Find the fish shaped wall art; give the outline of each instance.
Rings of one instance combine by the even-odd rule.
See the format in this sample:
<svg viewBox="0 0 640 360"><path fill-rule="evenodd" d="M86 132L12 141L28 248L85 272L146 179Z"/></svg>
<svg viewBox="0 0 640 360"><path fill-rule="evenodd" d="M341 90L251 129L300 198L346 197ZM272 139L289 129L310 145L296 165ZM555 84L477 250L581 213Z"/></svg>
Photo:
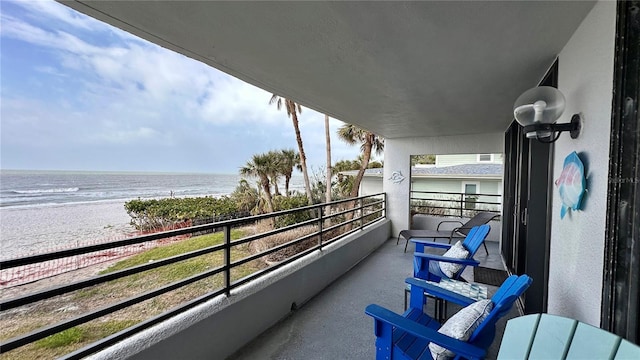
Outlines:
<svg viewBox="0 0 640 360"><path fill-rule="evenodd" d="M559 178L555 180L555 184L558 188L562 204L560 215L561 219L564 218L569 209L576 210L580 210L583 197L586 190L586 181L584 171L584 165L576 152L574 151L565 158L563 168Z"/></svg>

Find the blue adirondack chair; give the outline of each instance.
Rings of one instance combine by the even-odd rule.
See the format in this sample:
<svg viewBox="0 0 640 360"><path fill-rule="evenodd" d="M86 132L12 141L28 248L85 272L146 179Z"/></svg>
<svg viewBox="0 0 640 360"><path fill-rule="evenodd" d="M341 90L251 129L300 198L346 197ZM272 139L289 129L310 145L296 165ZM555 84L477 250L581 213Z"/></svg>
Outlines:
<svg viewBox="0 0 640 360"><path fill-rule="evenodd" d="M531 285L532 279L526 275L519 276L513 275L505 281L491 299L494 307L489 314L478 326L473 332L467 341L463 341L449 337L438 332L441 325L434 319L423 313L423 305L425 301L426 292L463 306L473 304L473 300L430 284L422 280L410 278L406 280L412 287L409 308L404 314L400 315L375 304L368 305L364 312L374 318L374 331L376 338L376 359L432 359L428 345L433 342L452 351L456 354L455 359L483 359L488 348L495 338L495 323L511 309L515 301Z"/></svg>
<svg viewBox="0 0 640 360"><path fill-rule="evenodd" d="M461 245L469 251L468 257L464 259L457 259L431 254L427 254L420 252L414 252L414 270L413 277L430 281L438 282L443 278L459 279L461 274L468 265L474 266L478 266L479 262L473 259L473 257L477 251L484 242L490 230L490 226L487 224L472 228ZM443 262L454 263L462 265L461 269L455 273L451 278L440 270L439 262ZM432 242L419 245L421 246L416 249L423 251L423 246L433 247L447 249L452 245Z"/></svg>

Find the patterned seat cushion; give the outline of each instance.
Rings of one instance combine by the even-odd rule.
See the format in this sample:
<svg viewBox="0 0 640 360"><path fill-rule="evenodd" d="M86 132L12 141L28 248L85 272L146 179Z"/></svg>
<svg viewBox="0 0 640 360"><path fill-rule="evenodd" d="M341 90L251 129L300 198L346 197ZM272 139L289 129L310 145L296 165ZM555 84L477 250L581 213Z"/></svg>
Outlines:
<svg viewBox="0 0 640 360"><path fill-rule="evenodd" d="M439 282L434 282L428 281L428 283L459 294L472 299L476 301L483 300L488 298L488 291L487 287L482 285L455 280L449 279L443 279ZM411 291L410 290L410 284L407 284L407 290Z"/></svg>

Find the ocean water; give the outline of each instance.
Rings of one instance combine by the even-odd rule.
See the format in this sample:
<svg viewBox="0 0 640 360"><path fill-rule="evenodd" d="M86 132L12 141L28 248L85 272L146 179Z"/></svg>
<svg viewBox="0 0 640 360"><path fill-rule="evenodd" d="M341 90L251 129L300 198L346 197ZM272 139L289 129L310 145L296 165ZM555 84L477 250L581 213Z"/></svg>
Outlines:
<svg viewBox="0 0 640 360"><path fill-rule="evenodd" d="M151 198L213 196L221 196L231 194L241 178L233 174L179 174L157 173L91 172L0 170L0 258L9 258L85 244L123 238L132 235L136 230L129 225L130 218L123 207L126 201L139 198L147 199ZM304 191L301 177L293 177L290 189Z"/></svg>
<svg viewBox="0 0 640 360"><path fill-rule="evenodd" d="M159 198L173 196L179 197L192 196L219 196L229 194L234 190L240 179L239 175L205 174L181 174L94 172L34 171L2 170L0 174L0 207L6 208L20 206L34 206L92 202L99 201L120 200L124 201L137 198Z"/></svg>

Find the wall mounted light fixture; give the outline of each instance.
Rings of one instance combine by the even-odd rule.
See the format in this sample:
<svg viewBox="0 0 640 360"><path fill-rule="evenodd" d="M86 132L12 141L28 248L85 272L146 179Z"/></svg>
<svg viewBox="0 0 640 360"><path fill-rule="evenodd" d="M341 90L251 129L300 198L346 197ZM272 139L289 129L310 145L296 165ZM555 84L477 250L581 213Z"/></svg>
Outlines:
<svg viewBox="0 0 640 360"><path fill-rule="evenodd" d="M540 86L525 91L516 101L514 105L514 116L517 122L524 127L524 132L528 138L534 138L543 143L550 143L555 142L563 131L569 131L571 138L575 139L579 136L581 125L581 118L579 114L574 114L569 123L556 124L555 122L562 114L565 108L565 99L562 93L555 88L547 86Z"/></svg>

